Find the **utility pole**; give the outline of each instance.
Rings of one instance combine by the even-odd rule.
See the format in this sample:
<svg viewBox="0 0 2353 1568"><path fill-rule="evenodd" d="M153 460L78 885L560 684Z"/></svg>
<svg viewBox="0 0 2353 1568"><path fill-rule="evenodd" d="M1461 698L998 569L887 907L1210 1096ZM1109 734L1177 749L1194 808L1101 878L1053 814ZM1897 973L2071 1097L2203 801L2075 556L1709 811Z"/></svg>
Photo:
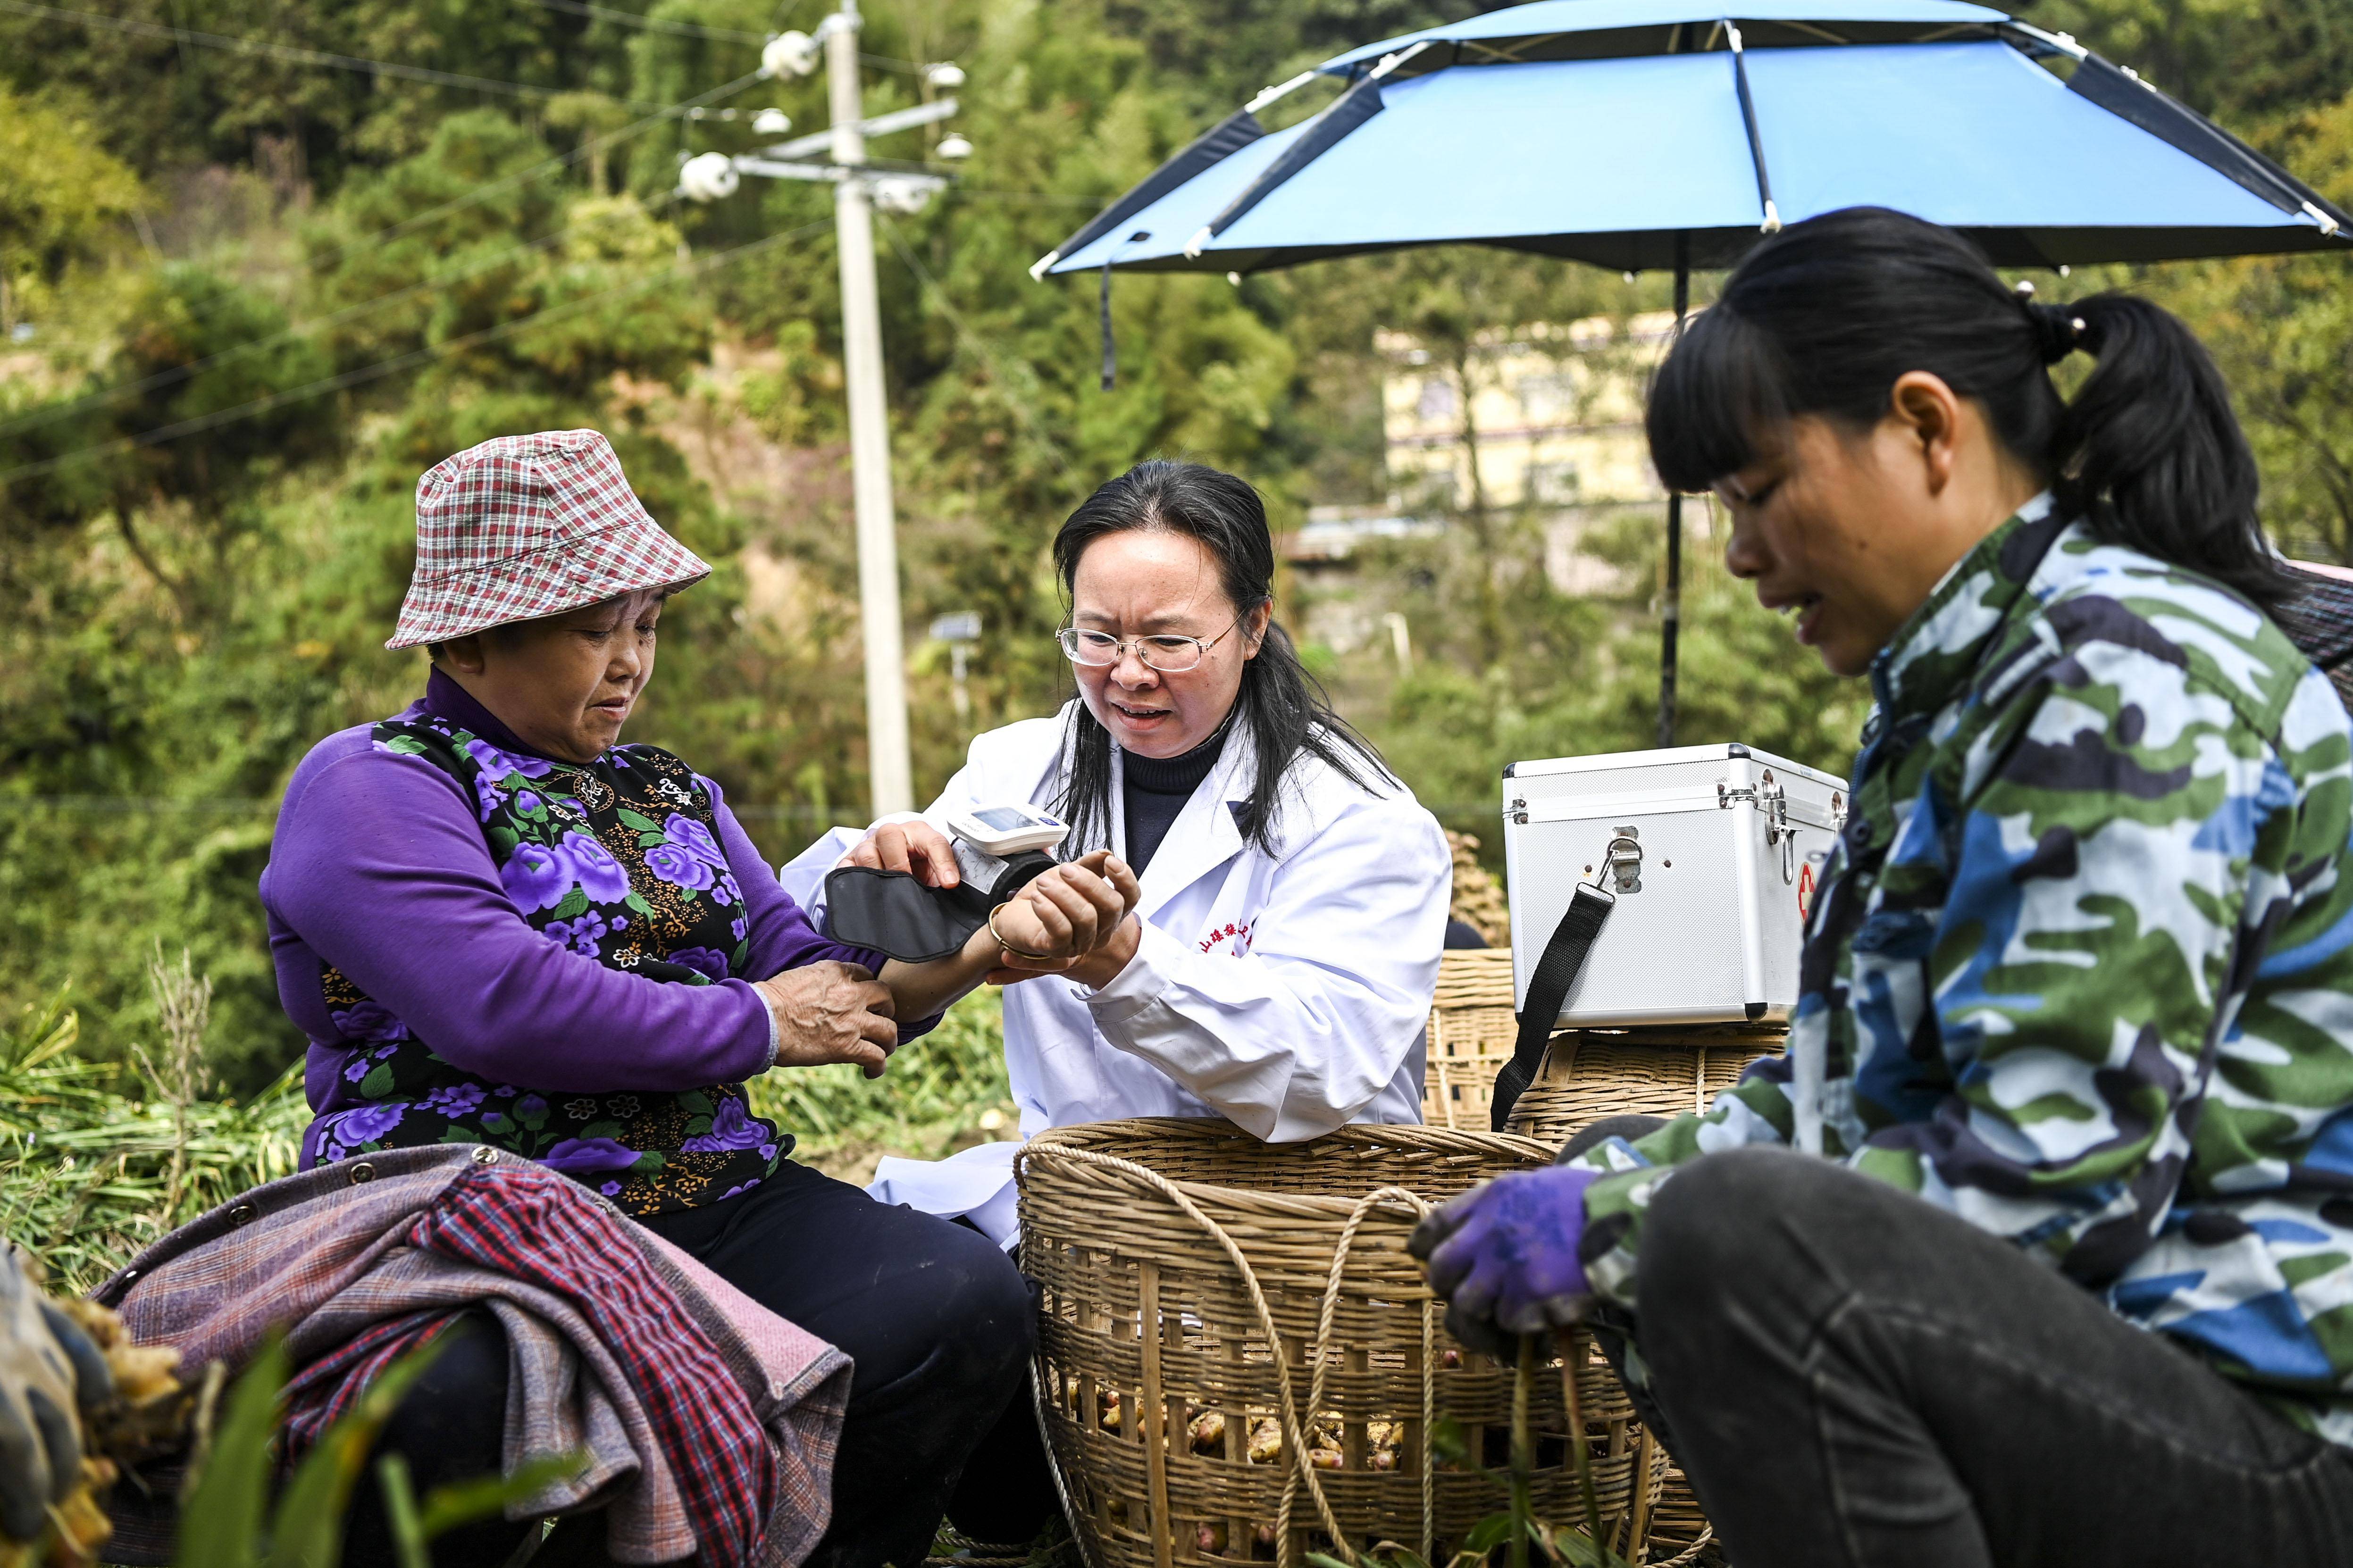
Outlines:
<svg viewBox="0 0 2353 1568"><path fill-rule="evenodd" d="M866 172L866 138L911 129L955 115L958 101L949 97L870 119L862 118L857 0L843 0L812 34L792 31L768 37L762 53L763 76L805 78L816 69L821 53L828 73L830 130L734 156L714 151L682 159L679 194L700 203L723 199L736 191L742 174L831 183L835 191L846 387L851 452L872 812L878 816L913 808L887 409L872 224L875 205L899 215L919 212L947 177L929 171ZM965 79L951 61L924 67L925 88L954 88ZM783 111L769 108L754 117L755 134L779 134L791 128ZM950 136L935 149L941 158L968 157L973 148L963 137ZM807 161L822 149L828 162Z"/></svg>
<svg viewBox="0 0 2353 1568"><path fill-rule="evenodd" d="M846 388L851 448L872 811L876 816L913 809L893 503L871 192L866 183L852 175L837 184L835 204L843 325ZM826 32L833 163L849 170L866 161L858 55L860 21L855 0L846 0Z"/></svg>

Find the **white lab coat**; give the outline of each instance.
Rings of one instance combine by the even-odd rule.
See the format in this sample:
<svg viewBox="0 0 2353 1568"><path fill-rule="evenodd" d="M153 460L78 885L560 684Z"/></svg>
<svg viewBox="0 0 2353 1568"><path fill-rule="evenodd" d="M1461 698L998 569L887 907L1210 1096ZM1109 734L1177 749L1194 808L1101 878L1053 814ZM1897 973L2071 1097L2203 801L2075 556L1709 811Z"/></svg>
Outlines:
<svg viewBox="0 0 2353 1568"><path fill-rule="evenodd" d="M1051 1126L1135 1116L1222 1116L1271 1142L1306 1140L1351 1122L1419 1122L1425 1038L1451 898L1451 854L1436 821L1401 784L1369 793L1324 763L1303 755L1287 777L1272 853L1245 845L1234 811L1250 798L1255 751L1238 726L1215 768L1183 807L1141 878L1142 943L1127 969L1100 990L1049 975L1007 988L1004 1040L1024 1137ZM1050 807L1060 792L1070 708L1058 717L1021 721L982 735L925 816L944 831L947 814L972 805L1016 800ZM815 915L822 901L822 879L861 835L838 828L783 868L786 889ZM1119 748L1113 747L1113 851L1124 854ZM903 1173L894 1191L927 1208Z"/></svg>

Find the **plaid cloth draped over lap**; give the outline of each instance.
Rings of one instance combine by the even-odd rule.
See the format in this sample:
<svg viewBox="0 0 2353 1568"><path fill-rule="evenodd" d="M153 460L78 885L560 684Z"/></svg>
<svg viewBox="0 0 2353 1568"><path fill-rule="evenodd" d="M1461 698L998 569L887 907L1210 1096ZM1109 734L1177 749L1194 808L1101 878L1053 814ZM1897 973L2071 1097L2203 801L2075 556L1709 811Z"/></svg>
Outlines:
<svg viewBox="0 0 2353 1568"><path fill-rule="evenodd" d="M852 1372L845 1354L754 1304L566 1177L481 1147L452 1145L399 1150L321 1167L250 1191L157 1242L95 1294L120 1311L137 1342L175 1345L187 1367L247 1362L272 1327L283 1326L296 1373L289 1385L289 1452L300 1452L360 1395L369 1378L472 1306L493 1313L507 1335L524 1420L507 1435L506 1468L539 1454L585 1451L587 1468L509 1512L518 1519L607 1504L610 1552L618 1562L667 1563L693 1553L703 1568L783 1568L807 1556L830 1516L830 1474ZM173 1543L148 1521L125 1518L109 1555L123 1563L166 1562Z"/></svg>

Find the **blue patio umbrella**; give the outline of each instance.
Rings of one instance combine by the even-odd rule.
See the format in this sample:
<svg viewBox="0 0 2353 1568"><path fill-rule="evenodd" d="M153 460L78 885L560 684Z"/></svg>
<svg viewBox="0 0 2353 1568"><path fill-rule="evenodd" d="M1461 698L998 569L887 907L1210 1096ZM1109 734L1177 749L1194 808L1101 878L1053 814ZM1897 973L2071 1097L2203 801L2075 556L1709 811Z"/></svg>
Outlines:
<svg viewBox="0 0 2353 1568"><path fill-rule="evenodd" d="M1365 47L1269 89L1182 151L1038 263L1032 275L1100 270L1106 303L1112 269L1245 272L1420 245L1473 242L1629 269L1673 268L1678 318L1687 310L1690 268L1726 267L1782 223L1855 205L1893 206L1964 231L2000 266L2040 267L2345 248L2353 217L2219 127L2070 38L1964 0L1743 0L1732 10L1693 0L1540 0ZM1659 743L1672 744L1681 544L1681 498L1670 496ZM1349 84L1321 113L1282 132L1266 132L1256 113L1321 74Z"/></svg>

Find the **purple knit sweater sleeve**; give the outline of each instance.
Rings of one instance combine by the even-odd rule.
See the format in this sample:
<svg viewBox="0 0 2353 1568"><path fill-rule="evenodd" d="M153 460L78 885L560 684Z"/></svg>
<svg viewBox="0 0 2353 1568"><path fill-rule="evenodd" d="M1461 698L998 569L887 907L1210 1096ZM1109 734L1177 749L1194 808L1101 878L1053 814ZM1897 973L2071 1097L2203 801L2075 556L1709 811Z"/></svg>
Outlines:
<svg viewBox="0 0 2353 1568"><path fill-rule="evenodd" d="M712 797L717 838L743 895L747 919L749 952L744 972L753 978L764 978L784 970L827 959L859 964L878 974L886 958L882 953L840 944L816 931L805 912L780 886L775 868L767 864L725 802L721 788L713 779L696 775Z"/></svg>
<svg viewBox="0 0 2353 1568"><path fill-rule="evenodd" d="M404 1022L448 1062L491 1080L560 1091L676 1090L744 1079L764 1070L770 1059L770 1027L765 1003L744 979L701 987L647 979L570 952L529 928L506 895L471 805L454 780L427 763L365 745L306 763L290 787L279 821L262 893L274 922ZM821 944L769 873L753 879L736 854L741 829L728 816L730 860L754 905L754 940L765 953L809 953Z"/></svg>
<svg viewBox="0 0 2353 1568"><path fill-rule="evenodd" d="M765 861L727 805L716 782L698 774L712 799L718 838L744 897L749 919L747 974L758 978L828 958L860 964L879 976L888 957L880 952L842 945L816 931L804 910L780 886L776 870ZM902 1044L929 1032L944 1015L936 1014L923 1019L899 1020L899 1038Z"/></svg>

